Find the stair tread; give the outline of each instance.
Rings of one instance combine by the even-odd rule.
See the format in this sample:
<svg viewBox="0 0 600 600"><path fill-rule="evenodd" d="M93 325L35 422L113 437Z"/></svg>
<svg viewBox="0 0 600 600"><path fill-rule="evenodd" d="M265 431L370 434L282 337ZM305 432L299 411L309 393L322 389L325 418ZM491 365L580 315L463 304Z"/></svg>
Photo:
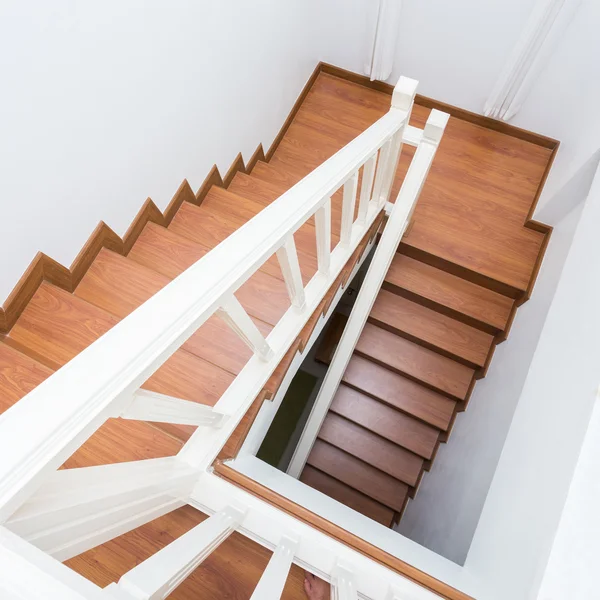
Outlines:
<svg viewBox="0 0 600 600"><path fill-rule="evenodd" d="M422 470L424 462L423 458L329 411L326 417L317 437L405 483L410 486L415 485Z"/></svg>
<svg viewBox="0 0 600 600"><path fill-rule="evenodd" d="M350 386L376 398L443 431L447 429L454 413L456 402L407 378L355 354L350 360L343 377L343 382Z"/></svg>
<svg viewBox="0 0 600 600"><path fill-rule="evenodd" d="M207 196L208 200L199 207L189 203L183 203L168 228L177 234L212 248L217 245L238 229L264 208L260 204L242 197L237 196L221 188L217 188L218 192L210 192ZM306 284L317 271L316 240L314 228L309 223L304 225L294 233L294 238L304 283ZM260 267L262 271L278 279L283 280L281 269L277 258L274 254Z"/></svg>
<svg viewBox="0 0 600 600"><path fill-rule="evenodd" d="M394 515L394 511L332 477L310 466L306 466L303 471L299 480L314 489L360 513L388 527L391 526Z"/></svg>
<svg viewBox="0 0 600 600"><path fill-rule="evenodd" d="M488 325L500 331L505 329L513 307L514 300L452 274L405 255L396 254L385 278L386 283L406 290L430 301Z"/></svg>
<svg viewBox="0 0 600 600"><path fill-rule="evenodd" d="M180 441L147 423L140 421L133 421L118 419L108 419L65 463L64 468L73 468L170 456L178 453L182 446ZM5 411L40 384L53 373L52 369L36 361L25 354L0 341L0 414ZM128 440L125 445L122 440Z"/></svg>
<svg viewBox="0 0 600 600"><path fill-rule="evenodd" d="M330 407L331 411L390 441L411 451L426 459L430 459L433 454L441 431L345 385L341 384L336 393Z"/></svg>
<svg viewBox="0 0 600 600"><path fill-rule="evenodd" d="M330 444L321 440L317 439L307 460L307 464L332 477L350 487L395 511L401 511L408 493L408 485L400 481Z"/></svg>
<svg viewBox="0 0 600 600"><path fill-rule="evenodd" d="M202 245L162 227L149 223L144 229L128 255L129 258L172 279L176 277L202 257L209 249ZM260 270L253 275L236 291L235 295L250 315L272 326L276 324L290 306L288 294L283 282Z"/></svg>
<svg viewBox="0 0 600 600"><path fill-rule="evenodd" d="M170 282L169 278L132 260L109 250L103 248L97 256L74 292L79 297L120 318L125 317ZM252 355L252 351L228 325L214 314L181 347L236 376ZM262 334L266 336L272 330L271 326L255 318L254 320ZM115 281L120 282L116 288Z"/></svg>
<svg viewBox="0 0 600 600"><path fill-rule="evenodd" d="M382 288L377 296L369 317L369 321L381 327L387 328L406 336L419 343L423 343L439 351L445 352L454 357L461 359L477 367L484 367L494 340L493 336L452 318L411 301Z"/></svg>
<svg viewBox="0 0 600 600"><path fill-rule="evenodd" d="M76 296L43 281L11 331L10 337L59 366L65 364L118 322L118 318ZM184 350L177 350L147 381L142 387L161 393L211 406L217 401L233 380L232 374ZM182 425L160 424L160 428L176 435L183 440L187 440L195 428Z"/></svg>
<svg viewBox="0 0 600 600"><path fill-rule="evenodd" d="M466 400L474 374L474 369L379 327L371 323L366 323L354 352L417 380L437 390L461 400Z"/></svg>

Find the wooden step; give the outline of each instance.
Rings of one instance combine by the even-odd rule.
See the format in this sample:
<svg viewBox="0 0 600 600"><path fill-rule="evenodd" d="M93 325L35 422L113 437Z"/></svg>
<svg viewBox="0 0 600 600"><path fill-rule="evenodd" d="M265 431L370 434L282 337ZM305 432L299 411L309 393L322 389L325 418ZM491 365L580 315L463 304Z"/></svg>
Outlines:
<svg viewBox="0 0 600 600"><path fill-rule="evenodd" d="M369 321L381 327L474 368L481 368L485 366L494 341L493 336L386 290L380 290L369 317Z"/></svg>
<svg viewBox="0 0 600 600"><path fill-rule="evenodd" d="M119 319L107 312L44 281L10 332L10 337L57 367L62 366L117 323ZM146 389L211 406L215 404L233 380L232 374L182 349L165 362L144 385ZM190 426L161 424L160 428L173 434L184 441L188 439L195 428Z"/></svg>
<svg viewBox="0 0 600 600"><path fill-rule="evenodd" d="M355 349L356 353L434 390L448 395L458 400L464 401L468 396L475 372L473 369L438 353L370 323L366 323Z"/></svg>
<svg viewBox="0 0 600 600"><path fill-rule="evenodd" d="M418 419L441 430L446 430L454 413L456 402L392 371L357 355L353 355L343 376L344 383Z"/></svg>
<svg viewBox="0 0 600 600"><path fill-rule="evenodd" d="M467 280L404 255L396 254L385 278L384 287L409 299L491 334L495 334L505 330L513 308L514 300Z"/></svg>
<svg viewBox="0 0 600 600"><path fill-rule="evenodd" d="M178 453L183 443L157 428L145 422L116 419L109 419L64 463L63 468L73 468L170 456ZM6 410L35 388L53 373L52 369L38 362L4 342L0 342L0 414Z"/></svg>
<svg viewBox="0 0 600 600"><path fill-rule="evenodd" d="M169 226L169 230L189 239L212 248L216 246L258 213L262 207L260 204L234 195L221 188L217 188L219 192L211 192L209 201L199 207L189 203L183 203ZM306 284L317 271L316 244L315 229L309 224L305 224L293 234L295 242L304 283ZM280 266L275 254L262 265L261 270L276 278L283 280ZM230 210L227 208L230 203L238 203L238 208ZM225 196L235 196L226 203L222 200Z"/></svg>
<svg viewBox="0 0 600 600"><path fill-rule="evenodd" d="M423 468L424 460L415 454L331 412L326 417L317 437L405 483L410 486L415 485Z"/></svg>
<svg viewBox="0 0 600 600"><path fill-rule="evenodd" d="M317 438L307 461L308 464L391 509L398 511L402 510L408 491L407 485L347 453Z"/></svg>
<svg viewBox="0 0 600 600"><path fill-rule="evenodd" d="M172 279L188 268L203 256L209 250L203 246L162 227L149 223L144 229L129 254L129 258L147 267L155 270ZM272 326L276 324L290 306L289 296L283 282L260 270L255 273L249 280L236 291L236 296L251 316L255 317Z"/></svg>
<svg viewBox="0 0 600 600"><path fill-rule="evenodd" d="M426 459L431 459L440 436L440 430L432 427L416 419L341 383L330 407L331 411L394 443L403 447Z"/></svg>
<svg viewBox="0 0 600 600"><path fill-rule="evenodd" d="M169 278L132 260L106 249L102 249L94 261L75 291L75 295L95 305L120 318L125 317L170 282ZM252 355L252 351L224 321L215 315L207 321L181 347L236 376ZM255 318L254 320L263 335L267 336L273 327ZM115 281L120 282L115 288Z"/></svg>
<svg viewBox="0 0 600 600"><path fill-rule="evenodd" d="M190 506L184 506L148 523L113 540L69 560L65 564L102 588L118 580L127 572L205 520L208 516ZM172 600L213 600L219 598L237 599L250 598L268 564L272 551L251 540L240 533L234 532L213 551L181 584L168 598ZM292 563L282 596L282 600L306 600L303 589L304 569Z"/></svg>
<svg viewBox="0 0 600 600"><path fill-rule="evenodd" d="M328 475L308 465L304 469L299 480L314 489L385 526L390 527L392 523L394 515L394 511L380 504L369 497L344 484Z"/></svg>

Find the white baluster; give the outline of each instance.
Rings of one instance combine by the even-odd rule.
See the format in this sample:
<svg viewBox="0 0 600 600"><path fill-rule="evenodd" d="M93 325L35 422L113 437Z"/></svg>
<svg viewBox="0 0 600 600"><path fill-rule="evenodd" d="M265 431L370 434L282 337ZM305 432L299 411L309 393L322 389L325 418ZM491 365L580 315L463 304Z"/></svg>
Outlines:
<svg viewBox="0 0 600 600"><path fill-rule="evenodd" d="M251 597L251 600L277 600L281 597L294 556L298 544L297 541L287 537L283 537L274 552L264 572Z"/></svg>
<svg viewBox="0 0 600 600"><path fill-rule="evenodd" d="M198 478L198 472L187 464L175 457L163 458L56 471L28 501L18 509L6 523L6 527L39 548L61 560L65 560L118 536L179 507L184 504Z"/></svg>
<svg viewBox="0 0 600 600"><path fill-rule="evenodd" d="M343 190L343 203L342 208L341 231L340 241L342 245L347 246L351 240L352 224L353 226L358 180L358 172L355 172L351 177L344 185Z"/></svg>
<svg viewBox="0 0 600 600"><path fill-rule="evenodd" d="M331 591L331 600L358 600L357 591L353 572L350 570L338 564L334 569L332 574Z"/></svg>
<svg viewBox="0 0 600 600"><path fill-rule="evenodd" d="M329 275L331 252L331 198L328 198L324 205L315 212L315 223L317 247L318 270L322 275Z"/></svg>
<svg viewBox="0 0 600 600"><path fill-rule="evenodd" d="M386 169L389 162L389 156L391 149L391 139L383 144L379 151L374 185L372 199L375 204L379 206L381 202L383 186L386 176Z"/></svg>
<svg viewBox="0 0 600 600"><path fill-rule="evenodd" d="M219 427L227 417L215 411L212 407L158 393L140 389L134 393L132 401L118 416L125 419L140 420L156 422L198 426L206 426Z"/></svg>
<svg viewBox="0 0 600 600"><path fill-rule="evenodd" d="M230 506L210 517L194 528L175 540L121 577L116 587L124 598L128 596L136 600L162 600L174 591L242 522L245 513Z"/></svg>
<svg viewBox="0 0 600 600"><path fill-rule="evenodd" d="M299 262L293 235L290 235L286 240L283 246L277 251L277 255L291 303L298 311L303 311L305 307L305 294Z"/></svg>
<svg viewBox="0 0 600 600"><path fill-rule="evenodd" d="M229 326L253 351L257 355L263 360L268 361L273 355L273 351L252 319L241 304L233 294L221 306L215 313L229 325Z"/></svg>
<svg viewBox="0 0 600 600"><path fill-rule="evenodd" d="M367 213L372 192L377 156L375 153L364 165L363 170L360 195L358 217L358 223L363 224L366 222Z"/></svg>

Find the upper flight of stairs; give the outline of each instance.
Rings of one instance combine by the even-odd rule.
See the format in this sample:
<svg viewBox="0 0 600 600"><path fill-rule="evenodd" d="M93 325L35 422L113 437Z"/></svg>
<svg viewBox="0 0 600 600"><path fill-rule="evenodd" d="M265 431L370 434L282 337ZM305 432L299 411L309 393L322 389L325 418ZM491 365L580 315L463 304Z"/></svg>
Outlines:
<svg viewBox="0 0 600 600"><path fill-rule="evenodd" d="M413 227L405 238L371 316L302 479L309 484L386 524L398 517L451 425L455 412L464 408L474 377L484 372L488 354L510 325L514 298L525 298L535 273L535 263L544 248L545 233L523 227L551 154L549 149L452 118L416 213ZM251 171L226 178L228 187L212 186L199 205L191 192L167 226L149 221L125 254L102 247L72 292L44 280L0 344L0 411L4 411L261 210L389 110L390 95L322 72L318 76L268 163L258 160ZM219 318L213 316L142 387L212 406L250 357L250 352ZM192 427L110 419L63 466L69 468L175 455L192 433ZM188 506L68 561L69 565L103 587L206 517ZM172 597L176 599L232 596L249 597L269 558L266 550L237 534L226 541ZM263 334L267 334L290 304L278 263L273 257L236 294ZM295 235L304 282L317 271L314 225L311 220ZM303 598L301 576L294 569L283 598ZM291 351L268 385L265 395L275 392L293 355ZM332 199L332 222L339 229L341 214L340 193ZM225 452L231 457L252 417L248 417ZM416 105L413 123L422 128L430 109ZM304 343L316 321L314 317L292 351ZM397 193L407 162L401 164L393 187ZM503 297L487 288L509 293ZM339 284L352 268L348 264Z"/></svg>

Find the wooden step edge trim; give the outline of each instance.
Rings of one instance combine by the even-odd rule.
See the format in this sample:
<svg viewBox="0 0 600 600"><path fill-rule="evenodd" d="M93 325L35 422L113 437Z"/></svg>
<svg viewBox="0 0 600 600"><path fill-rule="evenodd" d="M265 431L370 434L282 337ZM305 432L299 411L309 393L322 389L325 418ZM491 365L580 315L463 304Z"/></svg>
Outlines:
<svg viewBox="0 0 600 600"><path fill-rule="evenodd" d="M407 494L402 507L400 511L395 512L394 517L392 523L390 527L391 529L395 530L395 527L399 525L400 521L405 513L410 499L412 498Z"/></svg>
<svg viewBox="0 0 600 600"><path fill-rule="evenodd" d="M389 364L383 360L376 358L369 354L355 348L354 353L364 359L389 370L430 390L458 403L462 403L466 402L469 393L468 389L464 397L459 396L441 388L432 383L424 381L424 380L417 376L407 372L402 369ZM476 370L469 385L469 389L477 372Z"/></svg>
<svg viewBox="0 0 600 600"><path fill-rule="evenodd" d="M401 575L439 595L446 600L473 600L475 599L424 572L382 550L303 507L287 499L253 480L247 476L236 471L221 461L217 461L214 466L215 474L260 499L276 507L295 518L318 530Z"/></svg>
<svg viewBox="0 0 600 600"><path fill-rule="evenodd" d="M151 198L147 199L122 238L101 220L69 268L59 263L46 254L39 252L30 264L13 289L0 309L0 334L8 333L34 295L42 281L47 281L69 292L73 292L87 271L100 250L104 247L126 256L148 222L153 222L166 227L171 221L182 203L186 200L199 206L213 185L227 188L239 170L249 175L259 160L266 161L270 160L322 69L320 63L310 76L277 135L265 155L262 144L259 145L245 166L240 152L223 178L215 164L212 168L195 195L185 178L163 214Z"/></svg>
<svg viewBox="0 0 600 600"><path fill-rule="evenodd" d="M384 281L382 288L393 293L432 310L461 322L474 328L492 335L497 335L502 333L506 327L510 317L507 318L506 322L502 328L480 320L465 313L433 300L415 292L406 289L388 281Z"/></svg>
<svg viewBox="0 0 600 600"><path fill-rule="evenodd" d="M560 142L555 139L511 125L505 122L478 114L422 95L416 94L415 104L429 108L440 110L449 114L454 117L492 130L497 131L551 150L557 149ZM381 81L371 81L367 77L327 63L322 62L320 66L322 72L375 90L392 96L394 86Z"/></svg>
<svg viewBox="0 0 600 600"><path fill-rule="evenodd" d="M398 250L399 253L466 280L510 298L518 301L526 295L526 289L520 289L511 285L478 272L413 246L412 246L401 240Z"/></svg>

